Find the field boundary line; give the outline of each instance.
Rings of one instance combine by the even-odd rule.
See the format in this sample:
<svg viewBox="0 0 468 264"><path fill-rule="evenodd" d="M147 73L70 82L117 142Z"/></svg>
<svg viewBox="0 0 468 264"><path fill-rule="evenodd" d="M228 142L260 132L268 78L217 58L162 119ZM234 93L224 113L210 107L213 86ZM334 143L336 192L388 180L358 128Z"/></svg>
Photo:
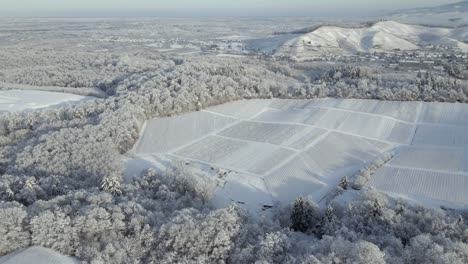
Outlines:
<svg viewBox="0 0 468 264"><path fill-rule="evenodd" d="M426 125L443 126L454 127L467 128L468 130L468 125L464 125L444 123L421 122L422 116L422 111L426 104L430 104L432 102L419 102L421 106L417 110L417 114L415 120L415 122L407 121L386 115L373 113L357 111L331 107L317 106L311 106L308 108L296 108L298 107L288 108L297 111L305 111L313 108L317 109L334 110L345 112L357 113L359 114L375 116L380 117L394 121L410 125ZM275 108L268 106L267 108L274 110L281 111L287 111L287 109L281 109Z"/></svg>
<svg viewBox="0 0 468 264"><path fill-rule="evenodd" d="M246 118L235 117L235 116L225 114L217 112L211 110L205 109L199 110L202 112L204 112L220 116L233 119L237 119L245 121L249 121L252 120L263 113L266 109L268 107L265 107L250 117L246 119Z"/></svg>
<svg viewBox="0 0 468 264"><path fill-rule="evenodd" d="M298 108L289 108L301 111L312 108L319 109L334 110L344 112L360 114L374 116L383 118L388 119L394 121L403 123L413 125L416 123L414 122L406 121L404 120L389 116L381 114L365 112L352 110L339 108L330 107L320 106L311 106L308 108L302 108L304 109Z"/></svg>
<svg viewBox="0 0 468 264"><path fill-rule="evenodd" d="M417 113L415 125L414 132L413 130L412 136L410 141L410 145L413 145L415 139L420 125L421 125L421 121L420 123L422 116L423 108L425 108L425 105L422 103L421 102L419 109L418 107Z"/></svg>
<svg viewBox="0 0 468 264"><path fill-rule="evenodd" d="M306 161L302 155L298 155L300 156L298 157L303 163L307 168L308 169L319 177L322 178L317 180L325 185L330 185L321 179L325 179L325 176L320 173L316 172ZM318 163L317 165L322 172L323 170L323 169Z"/></svg>
<svg viewBox="0 0 468 264"><path fill-rule="evenodd" d="M303 123L291 122L273 122L257 120L240 119L241 121L248 122L254 122L266 124L271 124L290 125L294 125L299 126L316 128L320 129L339 133L353 136L372 140L379 141L385 143L391 144L406 145L410 145L406 143L395 142L366 136L365 136L347 132L329 128ZM234 118L232 117L221 114L218 115L231 118ZM216 114L218 113L214 113L212 114Z"/></svg>
<svg viewBox="0 0 468 264"><path fill-rule="evenodd" d="M137 156L137 150L139 147L144 135L145 134L147 125L149 120L145 120L143 124L140 128L138 140L135 143L132 148L128 153L131 156Z"/></svg>
<svg viewBox="0 0 468 264"><path fill-rule="evenodd" d="M179 151L185 148L203 140L211 136L213 136L222 131L238 124L243 121L240 119L238 119L233 122L221 128L211 132L188 143L180 146L171 150L166 152L166 153L170 154L174 154ZM234 119L232 118L231 118L229 119Z"/></svg>
<svg viewBox="0 0 468 264"><path fill-rule="evenodd" d="M307 136L315 130L316 130L316 128L310 127L305 127L301 132L297 133L289 138L289 139L283 142L284 145L290 146ZM300 149L301 148L297 149L300 150Z"/></svg>
<svg viewBox="0 0 468 264"><path fill-rule="evenodd" d="M398 169L413 170L426 172L441 173L458 175L467 176L468 178L468 172L458 171L439 170L422 168L405 166L397 165L385 164L385 165L381 167L386 167Z"/></svg>
<svg viewBox="0 0 468 264"><path fill-rule="evenodd" d="M242 120L246 120L241 118L240 118L224 114L220 113L205 109L203 109L199 111L204 112L220 116L228 118Z"/></svg>
<svg viewBox="0 0 468 264"><path fill-rule="evenodd" d="M436 149L455 150L463 150L468 151L468 146L461 146L451 145L453 146L443 145L420 144L416 144L410 145L403 144L399 146L401 146L419 148L425 148Z"/></svg>
<svg viewBox="0 0 468 264"><path fill-rule="evenodd" d="M218 134L215 134L214 137L218 137L222 138L227 139L244 142L249 143L262 144L271 146L275 148L280 148L288 150L295 152L296 152L300 151L291 147L280 145L273 144L268 142L257 141L242 139L226 136Z"/></svg>
<svg viewBox="0 0 468 264"><path fill-rule="evenodd" d="M331 133L328 130L327 132L319 136L307 145L304 149L304 150L297 151L297 152L284 160L277 165L272 168L264 174L265 177L269 175L283 166L290 162L304 152L310 148L315 145Z"/></svg>

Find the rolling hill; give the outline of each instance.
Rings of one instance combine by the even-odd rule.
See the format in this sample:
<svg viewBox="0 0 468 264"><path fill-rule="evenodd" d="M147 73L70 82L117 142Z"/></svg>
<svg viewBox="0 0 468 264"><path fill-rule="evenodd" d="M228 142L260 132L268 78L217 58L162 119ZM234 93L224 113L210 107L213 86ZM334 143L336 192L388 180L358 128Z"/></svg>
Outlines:
<svg viewBox="0 0 468 264"><path fill-rule="evenodd" d="M286 42L276 51L275 55L280 56L290 56L294 57L298 60L304 60L316 58L320 56L335 55L350 55L359 52L390 51L395 49L406 50L415 50L428 45L435 44L449 47L458 48L464 52L468 52L468 45L462 41L466 41L468 28L459 29L439 28L403 24L394 21L382 21L367 27L353 27L353 28L333 26L322 26L309 33L300 36Z"/></svg>

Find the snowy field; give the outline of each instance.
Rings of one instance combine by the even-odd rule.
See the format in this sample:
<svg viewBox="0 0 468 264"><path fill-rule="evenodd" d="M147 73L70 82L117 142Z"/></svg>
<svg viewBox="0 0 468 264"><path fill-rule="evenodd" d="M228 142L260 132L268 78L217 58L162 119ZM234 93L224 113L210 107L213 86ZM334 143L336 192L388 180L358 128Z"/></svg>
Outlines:
<svg viewBox="0 0 468 264"><path fill-rule="evenodd" d="M0 264L32 264L30 263L39 264L77 264L81 262L73 258L65 256L55 251L43 247L35 246L24 250L20 250L20 252L14 252L5 256L0 257Z"/></svg>
<svg viewBox="0 0 468 264"><path fill-rule="evenodd" d="M36 109L48 107L60 107L73 105L91 99L91 97L81 96L72 94L64 93L42 91L32 90L7 90L1 91L0 89L0 114L3 112L14 112L26 110L31 109Z"/></svg>
<svg viewBox="0 0 468 264"><path fill-rule="evenodd" d="M432 206L467 207L468 197L466 191L468 183L468 105L443 103L399 102L347 99L289 100L274 99L270 100L242 100L174 117L149 120L142 137L134 150L134 156L147 161L142 166L158 163L160 169L170 165L168 159L185 161L188 167L202 164L208 168L216 168L226 172L218 189L217 199L226 203L234 201L252 208L262 208L272 206L276 202L285 204L293 201L299 195L310 196L317 202L321 202L337 185L343 176L351 178L362 168L387 151L396 151L396 156L376 172L367 185L395 196L403 197ZM211 173L209 177L215 177L217 173Z"/></svg>

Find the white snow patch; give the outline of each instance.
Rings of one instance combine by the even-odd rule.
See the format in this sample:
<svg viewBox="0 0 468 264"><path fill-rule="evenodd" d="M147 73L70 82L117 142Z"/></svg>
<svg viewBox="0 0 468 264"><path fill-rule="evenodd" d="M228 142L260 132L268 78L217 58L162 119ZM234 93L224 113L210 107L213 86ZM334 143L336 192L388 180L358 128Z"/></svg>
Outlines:
<svg viewBox="0 0 468 264"><path fill-rule="evenodd" d="M0 258L0 264L29 264L33 263L36 264L76 264L81 263L75 259L61 254L53 250L38 246L34 246L26 249L19 252L14 252Z"/></svg>
<svg viewBox="0 0 468 264"><path fill-rule="evenodd" d="M50 107L64 107L74 105L92 99L92 97L81 96L72 94L64 93L30 90L5 90L0 92L0 112L14 112L21 111L29 109L36 109Z"/></svg>
<svg viewBox="0 0 468 264"><path fill-rule="evenodd" d="M222 128L234 122L233 118L224 117L205 112L194 112L172 117L154 119L149 121L146 126L145 131L140 142L136 150L137 154L160 153L164 153L189 143L198 138L205 136L214 131Z"/></svg>

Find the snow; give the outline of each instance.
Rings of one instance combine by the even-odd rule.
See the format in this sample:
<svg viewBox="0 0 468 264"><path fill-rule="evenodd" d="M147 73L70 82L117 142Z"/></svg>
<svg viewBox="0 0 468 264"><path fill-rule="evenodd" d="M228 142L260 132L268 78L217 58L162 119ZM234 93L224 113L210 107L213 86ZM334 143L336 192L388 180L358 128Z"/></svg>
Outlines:
<svg viewBox="0 0 468 264"><path fill-rule="evenodd" d="M463 42L465 33L454 29L428 27L413 25L409 25L393 21L382 21L368 27L360 27L350 28L331 26L322 26L311 32L285 42L274 54L279 56L288 55L295 57L298 61L317 58L321 56L334 55L352 55L359 52L392 51L396 49L405 50L415 50L431 44L438 44L451 47L457 47L465 52L468 51L468 45Z"/></svg>
<svg viewBox="0 0 468 264"><path fill-rule="evenodd" d="M251 211L256 211L264 209L264 206L272 206L274 203L270 193L267 188L264 180L258 177L252 175L234 172L229 174L225 184L222 189L219 189L215 195L215 206L222 207L234 202L244 206Z"/></svg>
<svg viewBox="0 0 468 264"><path fill-rule="evenodd" d="M371 116L359 113L350 113L342 123L340 130L346 131L355 134L378 139L401 143L408 143L411 141L412 133L415 128L411 125L402 123L388 118L377 116Z"/></svg>
<svg viewBox="0 0 468 264"><path fill-rule="evenodd" d="M140 154L147 153L163 153L187 144L196 139L204 136L214 131L222 128L234 122L236 119L216 115L205 112L195 112L172 117L155 119L148 121L142 138L136 150L136 152Z"/></svg>
<svg viewBox="0 0 468 264"><path fill-rule="evenodd" d="M280 124L268 123L250 122L244 121L221 132L220 135L233 138L252 141L272 143L272 144L281 145L285 142L290 138L300 133L307 128L303 126L293 125Z"/></svg>
<svg viewBox="0 0 468 264"><path fill-rule="evenodd" d="M319 201L324 196L329 189L329 186L320 175L316 174L313 169L304 162L300 157L292 160L271 174L265 177L265 180L270 191L274 199L278 200L286 204L292 201L300 195L305 196L311 195L314 201Z"/></svg>
<svg viewBox="0 0 468 264"><path fill-rule="evenodd" d="M423 205L435 207L444 205L453 208L465 208L468 204L468 193L466 191L468 180L468 174L458 174L454 173L425 170L406 168L401 168L389 166L384 166L372 177L370 184L375 188L396 197L402 197Z"/></svg>
<svg viewBox="0 0 468 264"><path fill-rule="evenodd" d="M247 48L248 49L267 53L276 51L279 48L286 42L299 36L298 34L280 34L282 35L270 36L265 38L259 39L252 39L246 40L244 41Z"/></svg>
<svg viewBox="0 0 468 264"><path fill-rule="evenodd" d="M438 103L436 104L426 104L423 110L422 115L421 122L430 123L440 124L455 125L463 125L468 126L468 104L452 103Z"/></svg>
<svg viewBox="0 0 468 264"><path fill-rule="evenodd" d="M414 145L436 145L444 147L444 146L468 148L468 127L464 126L452 126L440 125L426 124L422 124L418 126L413 142Z"/></svg>
<svg viewBox="0 0 468 264"><path fill-rule="evenodd" d="M269 109L259 114L255 119L256 121L269 122L274 122L295 123L308 124L312 124L316 123L319 119L323 117L328 110L327 109L305 110L297 109L285 110Z"/></svg>
<svg viewBox="0 0 468 264"><path fill-rule="evenodd" d="M398 155L393 158L388 164L389 165L419 168L424 169L439 170L453 172L468 173L468 149L454 148L444 148L428 146L405 146L399 150Z"/></svg>
<svg viewBox="0 0 468 264"><path fill-rule="evenodd" d="M271 104L271 100L264 100L254 99L252 100L242 100L228 103L208 108L204 111L208 112L212 112L224 115L235 118L242 119L248 119L256 115Z"/></svg>
<svg viewBox="0 0 468 264"><path fill-rule="evenodd" d="M306 132L295 137L290 137L292 138L288 141L290 147L301 150L302 149L306 148L309 143L318 138L322 136L326 133L326 130L317 128L309 127L308 129L303 132Z"/></svg>
<svg viewBox="0 0 468 264"><path fill-rule="evenodd" d="M64 93L42 91L32 90L4 90L0 92L0 112L16 112L25 110L36 109L51 107L55 108L69 106L77 104L92 99L92 97L81 96L72 94Z"/></svg>
<svg viewBox="0 0 468 264"><path fill-rule="evenodd" d="M380 169L376 173L369 183L371 187L397 197L402 197L423 205L433 207L445 206L451 208L468 208L468 198L466 191L468 184L468 117L468 106L463 104L435 103L424 103L420 109L416 124L417 128L410 144L400 147L396 156Z"/></svg>
<svg viewBox="0 0 468 264"><path fill-rule="evenodd" d="M393 111L393 107L375 106L373 101L366 102L371 106L365 108L365 112L356 112L360 109L346 110L345 106L339 104L340 109L327 107L322 107L311 104L303 106L303 109L291 108L291 106L287 107L290 110L283 110L269 109L263 112L255 118L256 121L269 122L299 123L307 125L312 125L319 128L333 130L378 140L387 141L404 144L408 144L411 140L415 128L414 124L396 119L391 116L399 116ZM370 109L375 109L376 113L372 113ZM407 117L402 118L412 119Z"/></svg>
<svg viewBox="0 0 468 264"><path fill-rule="evenodd" d="M351 178L361 169L388 151L395 150L397 155L380 169L368 183L368 187L426 204L458 207L468 204L460 190L467 189L468 159L467 106L462 104L410 102L393 102L387 101L325 98L314 100L243 100L213 107L197 112L171 117L149 120L136 149L134 159L128 160L126 175L138 175L142 167L153 166L162 171L169 168L174 161L186 161L187 168L200 176L220 181L213 201L218 207L234 201L250 210L261 212L265 210L264 205L291 203L298 195L310 196L318 203L335 189L342 177L347 176ZM438 185L449 189L439 190L430 195ZM416 183L424 180L426 171L430 182ZM228 171L221 177L216 171Z"/></svg>
<svg viewBox="0 0 468 264"><path fill-rule="evenodd" d="M50 249L38 246L34 246L19 252L13 252L6 256L0 257L0 264L32 264L30 263L39 264L76 264L80 263L80 262L70 257L65 256L61 254Z"/></svg>
<svg viewBox="0 0 468 264"><path fill-rule="evenodd" d="M375 114L376 115L381 115L392 118L402 122L416 122L418 111L422 108L423 102L404 102L390 101L370 100L348 99L346 100L342 100L335 105L336 108L353 111Z"/></svg>
<svg viewBox="0 0 468 264"><path fill-rule="evenodd" d="M238 58L244 58L247 56L243 55L233 54L222 53L220 54L215 55L218 57L223 57Z"/></svg>
<svg viewBox="0 0 468 264"><path fill-rule="evenodd" d="M246 171L250 173L259 174L265 173L270 168L291 154L292 151L267 144L241 141L233 139L216 136L211 136L196 143L177 152L176 155L187 158L206 162L219 165L222 167L231 168L238 171Z"/></svg>

